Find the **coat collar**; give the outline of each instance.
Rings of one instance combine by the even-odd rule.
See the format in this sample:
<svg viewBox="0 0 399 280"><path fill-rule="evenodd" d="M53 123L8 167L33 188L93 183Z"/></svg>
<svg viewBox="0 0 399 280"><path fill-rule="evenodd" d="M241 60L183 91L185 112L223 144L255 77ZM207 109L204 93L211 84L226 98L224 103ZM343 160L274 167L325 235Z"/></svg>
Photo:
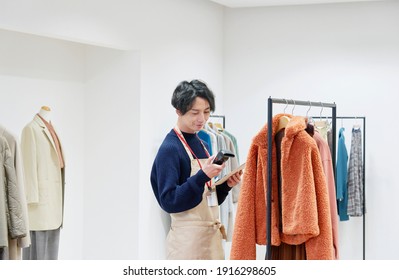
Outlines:
<svg viewBox="0 0 399 280"><path fill-rule="evenodd" d="M263 126L263 127L253 139L253 144L263 148L267 148L267 140L268 126L267 124ZM272 123L272 137L274 142L274 137L278 131L279 121L281 117L286 116L290 118L294 117L290 114L281 113L283 114L277 114L273 116Z"/></svg>
<svg viewBox="0 0 399 280"><path fill-rule="evenodd" d="M49 130L41 118L37 115L34 116L34 120L43 130L48 139L51 143L54 149L56 150L56 146L54 142L53 138Z"/></svg>
<svg viewBox="0 0 399 280"><path fill-rule="evenodd" d="M39 124L39 126L45 129L47 129L46 125L45 124L41 118L36 114L37 115L35 115L33 120L37 123Z"/></svg>
<svg viewBox="0 0 399 280"><path fill-rule="evenodd" d="M300 131L304 131L306 128L307 127L306 118L301 116L295 116L293 117L292 117L286 128L285 133L285 137L290 138L294 138Z"/></svg>

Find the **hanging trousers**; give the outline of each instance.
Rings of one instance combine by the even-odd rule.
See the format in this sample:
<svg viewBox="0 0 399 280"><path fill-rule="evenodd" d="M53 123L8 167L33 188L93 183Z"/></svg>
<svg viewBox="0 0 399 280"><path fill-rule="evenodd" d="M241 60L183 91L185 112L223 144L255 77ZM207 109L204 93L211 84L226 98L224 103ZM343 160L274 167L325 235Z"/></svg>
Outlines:
<svg viewBox="0 0 399 280"><path fill-rule="evenodd" d="M58 254L60 234L60 228L54 230L40 231L30 231L31 242L31 246L23 249L23 260L58 260Z"/></svg>

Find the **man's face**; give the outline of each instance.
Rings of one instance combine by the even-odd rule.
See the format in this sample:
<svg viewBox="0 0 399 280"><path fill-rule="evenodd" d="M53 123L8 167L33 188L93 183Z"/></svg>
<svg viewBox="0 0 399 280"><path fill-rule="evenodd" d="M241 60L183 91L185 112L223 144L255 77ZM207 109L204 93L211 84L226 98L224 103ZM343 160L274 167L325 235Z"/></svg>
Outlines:
<svg viewBox="0 0 399 280"><path fill-rule="evenodd" d="M177 110L179 117L178 121L178 125L181 131L188 133L194 133L201 130L209 118L210 114L210 107L209 102L205 99L198 97L195 98L192 108L183 115Z"/></svg>

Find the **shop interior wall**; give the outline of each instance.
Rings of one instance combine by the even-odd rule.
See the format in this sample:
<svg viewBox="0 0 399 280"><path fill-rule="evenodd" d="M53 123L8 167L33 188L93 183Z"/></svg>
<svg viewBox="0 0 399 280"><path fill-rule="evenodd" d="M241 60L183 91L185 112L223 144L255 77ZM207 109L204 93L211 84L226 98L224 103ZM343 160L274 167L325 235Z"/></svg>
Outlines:
<svg viewBox="0 0 399 280"><path fill-rule="evenodd" d="M60 251L59 259L96 259L101 258L120 259L137 258L137 230L138 216L134 214L138 212L138 149L139 111L140 65L138 52L126 52L9 31L0 30L1 86L0 91L3 107L1 111L1 123L19 137L22 129L40 109L43 104L52 108L52 121L59 133L65 153L66 161L66 194L64 227L61 232ZM99 246L119 238L121 233L126 237L122 242L123 246Z"/></svg>
<svg viewBox="0 0 399 280"><path fill-rule="evenodd" d="M138 257L138 229L137 225L139 221L138 197L139 189L138 181L139 175L139 132L140 80L140 56L138 52L121 51L95 47L87 47L87 62L86 93L85 97L86 105L85 116L86 124L85 129L86 135L85 152L86 156L84 198L85 219L84 232L84 259L134 259Z"/></svg>
<svg viewBox="0 0 399 280"><path fill-rule="evenodd" d="M83 259L84 205L84 197L85 137L85 87L84 83L85 71L84 63L85 51L82 45L31 35L8 31L0 30L0 97L1 101L0 122L19 139L24 126L30 122L43 105L49 106L51 110L51 120L58 133L65 155L66 171L65 220L60 239L60 259Z"/></svg>
<svg viewBox="0 0 399 280"><path fill-rule="evenodd" d="M86 57L82 68L76 67L74 73L80 77L79 71L87 68L87 77L78 79L84 93L82 115L73 107L68 113L74 112L87 121L82 129L89 135L84 141L83 149L84 168L78 168L85 180L77 189L80 193L82 206L72 218L85 219L79 227L70 227L82 248L83 252L60 253L62 258L73 259L118 259L122 258L163 259L165 254L163 249L169 220L158 205L152 193L149 177L154 156L165 135L176 124L176 115L170 103L171 94L179 81L198 78L206 81L217 95L217 112L223 112L223 7L215 3L201 0L166 0L128 1L120 0L99 2L92 0L81 2L61 1L53 2L36 0L29 6L21 0L16 0L6 4L0 11L0 26L6 29L109 48L122 52L105 51L101 49L82 51ZM101 67L96 71L97 65L108 66L127 79L125 70L136 73L138 60L140 64L139 98L136 95L136 75L131 77L134 89L126 87L135 97L120 91L126 84L118 85L120 79ZM108 162L103 164L101 155L107 147L107 140L114 145L117 138L119 123L128 136L122 143L132 140L129 147L116 146L108 150ZM112 182L109 176L114 175L106 166L116 166L122 173L119 185ZM116 221L102 220L111 216L107 209L114 207L121 216L113 216ZM136 137L140 137L136 152L130 154L136 142ZM121 56L133 62L133 66L120 61ZM140 59L134 54L129 54L130 50L140 50ZM127 175L134 181L126 189ZM100 122L108 126L109 131L103 131ZM112 75L105 82L100 79L108 74ZM132 158L122 155L120 151L127 151ZM138 238L132 230L133 226L138 232ZM82 144L82 138L72 138ZM119 192L123 188L123 193L112 191L116 187ZM114 117L118 119L109 127ZM134 172L137 165L138 175ZM117 103L120 109L113 107ZM133 246L138 243L138 250ZM101 58L103 51L106 57ZM136 116L139 123L137 129ZM121 240L118 246L115 242ZM95 147L99 148L98 154Z"/></svg>
<svg viewBox="0 0 399 280"><path fill-rule="evenodd" d="M394 199L398 194L394 166L389 162L398 152L393 148L397 136L386 119L393 120L396 106L392 99L398 89L397 79L398 67L398 4L394 2L315 5L245 9L228 9L213 3L198 0L188 1L182 0L116 1L110 6L105 2L89 1L84 4L67 1L56 2L38 1L30 8L16 0L0 12L0 25L8 29L103 46L112 46L114 50L91 49L84 46L65 47L71 54L62 53L52 56L50 52L38 55L30 49L28 57L15 52L24 45L14 43L12 51L2 49L2 60L8 62L8 66L1 67L2 88L9 92L22 92L28 103L2 91L2 100L9 100L16 110L24 109L15 114L11 109L0 111L3 119L18 132L43 103L23 91L35 91L54 101L54 115L63 112L56 120L66 138L73 168L68 184L74 187L76 197L69 197L75 208L66 219L74 226L63 228L63 233L71 242L61 244L61 257L67 259L104 259L117 258L162 259L168 220L159 208L152 194L149 179L152 161L164 136L174 125L177 117L170 105L170 96L177 83L184 79L200 78L208 82L217 95L217 113L226 114L229 130L237 136L240 143L240 158L245 158L251 139L266 121L266 101L268 96L306 100L316 100L338 103L338 114L359 114L368 117L367 136L367 187L368 207L366 235L367 239L367 258L378 259L397 258L394 237L398 235L398 227L394 222ZM108 188L115 173L108 171L99 158L108 143L115 143L115 126L103 134L101 122L109 126L114 116L127 129L125 142L139 143L137 150L125 146L127 152L139 156L132 161L120 152L109 152L109 161L121 161L118 167L123 171L115 192ZM359 259L359 223L352 221L341 225L342 252L345 259ZM132 73L132 83L111 89L111 85L127 79L126 73ZM138 191L130 187L125 172L136 179L131 185L138 184ZM121 114L130 104L140 113ZM108 66L123 77L106 75ZM113 206L121 216L114 216L105 209ZM295 114L306 114L307 108L295 108ZM118 229L127 226L127 233L121 238ZM75 135L85 135L87 127L91 135L83 140ZM135 168L133 161L138 165L138 174L129 172ZM121 94L121 88L126 88L132 95ZM103 181L97 174L109 172ZM123 239L119 248L111 242ZM389 132L391 137L379 137L383 132ZM126 51L140 49L140 55ZM137 127L139 140L132 135ZM103 116L108 109L111 120ZM320 109L312 109L312 114L317 114ZM120 110L114 107L124 102ZM11 59L20 57L18 64ZM65 94L52 95L54 91ZM13 116L10 120L2 114ZM79 244L76 249L69 244ZM102 77L110 78L102 82ZM78 122L83 119L91 122Z"/></svg>
<svg viewBox="0 0 399 280"><path fill-rule="evenodd" d="M349 116L367 116L366 137L366 195L367 203L366 226L366 259L399 259L399 252L396 237L399 233L398 216L396 209L396 201L399 194L395 160L398 156L397 141L398 133L391 121L395 120L398 106L395 97L399 89L398 77L399 64L399 3L395 1L375 2L238 9L226 9L225 14L224 107L230 130L237 135L240 142L240 158L246 158L252 138L267 121L267 97L330 102L335 102L337 106L337 114ZM340 247L342 259L362 259L362 218L352 218L349 222L340 222ZM309 107L296 107L294 111L295 115L305 115ZM347 142L351 137L351 124L345 121ZM283 112L285 106L274 105L274 113ZM309 115L319 115L321 108L311 108ZM331 110L324 109L323 115L331 114ZM289 106L286 112L291 113L293 106ZM338 128L342 125L339 120Z"/></svg>

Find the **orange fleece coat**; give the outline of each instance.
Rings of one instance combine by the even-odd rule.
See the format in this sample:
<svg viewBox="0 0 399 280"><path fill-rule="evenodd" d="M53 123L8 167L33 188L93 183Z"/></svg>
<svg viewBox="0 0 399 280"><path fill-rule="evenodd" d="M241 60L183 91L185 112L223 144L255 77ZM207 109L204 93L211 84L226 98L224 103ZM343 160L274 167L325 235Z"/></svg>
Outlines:
<svg viewBox="0 0 399 280"><path fill-rule="evenodd" d="M307 121L302 117L294 117L288 114L280 114L273 117L272 132L272 148L273 152L272 159L272 206L271 237L272 245L280 246L281 242L295 245L305 243L307 259L334 259L334 251L332 238L331 219L329 208L329 200L325 177L318 148L313 138L305 130ZM253 139L248 155L239 199L231 250L230 259L256 259L256 244L266 245L266 218L267 152L267 124ZM281 151L281 168L282 184L281 189L282 221L279 220L279 216L276 148L274 141L278 126L280 117L285 115L292 118L285 129L285 136L282 141ZM281 222L282 232L278 231Z"/></svg>

